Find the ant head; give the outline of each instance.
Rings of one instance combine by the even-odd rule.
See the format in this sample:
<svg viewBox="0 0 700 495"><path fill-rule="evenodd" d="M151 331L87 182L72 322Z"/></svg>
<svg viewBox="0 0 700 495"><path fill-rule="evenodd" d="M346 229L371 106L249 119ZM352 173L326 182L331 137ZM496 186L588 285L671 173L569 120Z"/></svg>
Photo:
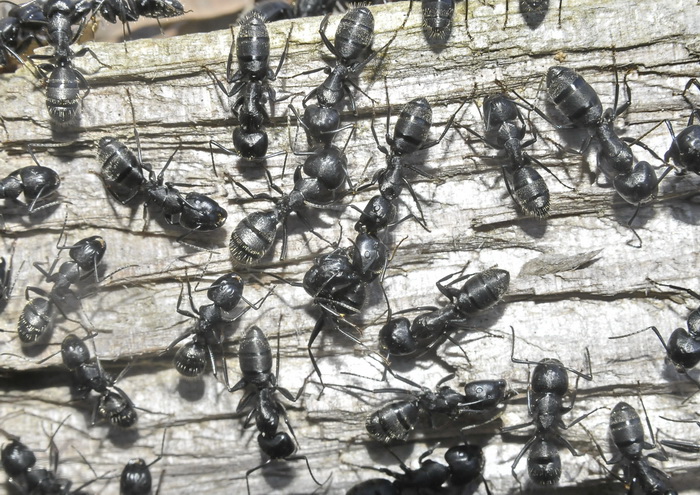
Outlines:
<svg viewBox="0 0 700 495"><path fill-rule="evenodd" d="M207 292L207 297L224 311L228 312L234 309L240 301L242 297L244 287L244 283L240 276L235 273L229 273L217 279L210 287Z"/></svg>
<svg viewBox="0 0 700 495"><path fill-rule="evenodd" d="M451 480L453 484L458 486L468 484L475 480L482 474L485 463L483 452L480 446L466 444L452 447L446 451L444 456L446 461L450 468L451 474Z"/></svg>
<svg viewBox="0 0 700 495"><path fill-rule="evenodd" d="M379 336L379 348L381 353L398 356L409 355L415 352L417 348L417 344L410 331L411 327L411 322L406 318L405 317L394 318L389 321L380 329Z"/></svg>
<svg viewBox="0 0 700 495"><path fill-rule="evenodd" d="M358 221L355 225L356 232L369 232L367 233L377 232L387 227L389 223L393 220L396 214L396 207L394 203L381 195L376 195L367 203Z"/></svg>
<svg viewBox="0 0 700 495"><path fill-rule="evenodd" d="M535 394L540 394L551 393L560 396L565 395L568 390L568 375L566 369L559 360L547 358L542 360L536 365L531 378L531 388Z"/></svg>
<svg viewBox="0 0 700 495"><path fill-rule="evenodd" d="M2 464L5 471L9 477L17 476L24 473L36 463L36 459L34 453L25 445L15 438L9 443L2 448L1 457Z"/></svg>
<svg viewBox="0 0 700 495"><path fill-rule="evenodd" d="M63 363L69 370L73 370L86 363L90 360L90 352L85 342L74 334L68 334L61 343L61 352Z"/></svg>
<svg viewBox="0 0 700 495"><path fill-rule="evenodd" d="M90 270L100 263L106 251L106 243L102 237L98 236L93 236L81 240L69 249L69 257L74 260L83 270Z"/></svg>
<svg viewBox="0 0 700 495"><path fill-rule="evenodd" d="M464 394L470 410L486 410L493 409L504 401L508 395L506 391L507 387L507 382L502 379L497 380L480 380L467 383L464 387Z"/></svg>

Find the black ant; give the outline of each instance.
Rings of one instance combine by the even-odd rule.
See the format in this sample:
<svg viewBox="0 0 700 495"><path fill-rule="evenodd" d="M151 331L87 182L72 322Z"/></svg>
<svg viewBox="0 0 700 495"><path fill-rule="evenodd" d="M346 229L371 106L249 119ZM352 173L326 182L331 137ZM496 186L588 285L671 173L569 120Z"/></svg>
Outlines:
<svg viewBox="0 0 700 495"><path fill-rule="evenodd" d="M91 361L89 350L83 339L69 333L62 342L60 351L63 363L72 373L76 393L81 395L84 400L92 390L100 395L93 410L91 424L95 425L98 415L113 424L123 428L132 427L137 421L138 417L135 406L131 400L121 388L116 386L116 382L122 377L126 369L121 372L116 378L105 372L98 357ZM97 334L90 334L87 338L92 338Z"/></svg>
<svg viewBox="0 0 700 495"><path fill-rule="evenodd" d="M449 299L450 303L439 309L431 307L413 308L396 313L400 314L408 311L429 309L429 311L418 316L411 322L405 317L393 318L390 309L387 322L379 331L379 347L382 354L387 355L408 356L433 347L446 339L451 340L448 331L453 327L463 325L469 317L498 303L508 289L510 280L509 271L492 268L481 272L459 276L446 285L442 284L461 272L452 273L441 279L436 283L438 290ZM451 286L464 280L461 289Z"/></svg>
<svg viewBox="0 0 700 495"><path fill-rule="evenodd" d="M70 301L78 299L71 286L93 273L97 281L97 268L106 251L106 243L101 236L92 236L81 240L72 246L60 245L63 235L63 230L55 247L59 250L68 250L71 261L66 261L55 271L59 258L55 259L48 272L37 263L33 264L44 276L47 282L52 283L53 287L48 292L37 287L26 287L25 296L29 301L25 306L19 318L18 325L18 334L22 343L31 345L43 342L50 334L54 314L53 310L55 306L63 313L64 304ZM29 291L42 296L29 300Z"/></svg>
<svg viewBox="0 0 700 495"><path fill-rule="evenodd" d="M531 163L537 164L550 174L554 175L545 165L523 150L536 142L537 136L533 132L533 138L523 142L526 131L525 121L516 102L510 99L505 94L498 94L484 98L483 107L483 115L485 130L487 137L482 136L467 126L459 124L455 127L463 128L492 148L505 152L507 163L502 164L502 170L507 190L510 196L525 213L541 218L547 216L550 205L550 197L547 185Z"/></svg>
<svg viewBox="0 0 700 495"><path fill-rule="evenodd" d="M589 374L565 367L558 359L546 358L538 362L514 358L515 340L515 332L511 326L512 334L511 362L522 364L534 364L535 368L531 376L528 391L528 411L532 418L529 422L502 428L502 434L533 425L535 430L516 457L511 467L514 478L518 479L515 469L525 453L529 451L527 463L529 477L535 482L541 485L549 485L557 483L561 474L561 461L556 442L562 443L575 456L584 455L577 452L571 444L560 434L559 429L567 429L581 421L597 410L589 411L566 426L561 417L572 410L575 402L579 378L593 380L589 352L586 347L586 358ZM576 386L569 405L565 407L563 400L568 391L568 371L577 375Z"/></svg>
<svg viewBox="0 0 700 495"><path fill-rule="evenodd" d="M625 137L618 137L613 126L613 120L627 110L631 104L631 91L625 77L623 81L627 95L626 101L618 107L619 85L615 71L616 84L613 108L609 108L604 111L597 93L581 76L572 69L559 66L549 68L546 79L547 90L557 108L572 122L573 126L593 130L600 147L598 155L598 165L605 176L612 181L613 188L625 201L637 207L627 224L639 242L641 247L641 238L631 226L642 205L651 202L657 196L659 183L672 170L669 165L658 179L655 171L647 161L636 162L629 143L638 145L649 152L656 158L662 161L655 152L638 140ZM540 110L530 105L532 110L559 129L570 127L556 125Z"/></svg>
<svg viewBox="0 0 700 495"><path fill-rule="evenodd" d="M149 468L160 461L163 457L166 429L163 434L160 454L151 462L147 464L142 458L132 459L126 464L121 473L120 478L120 495L150 495L152 488L152 476ZM158 495L160 488L160 482L155 494Z"/></svg>
<svg viewBox="0 0 700 495"><path fill-rule="evenodd" d="M666 343L659 330L654 326L629 334L611 337L609 339L614 339L625 338L647 330L652 330L658 338L665 350L667 358L673 365L679 374L683 374L700 389L700 381L689 374L689 370L693 368L700 363L700 306L689 314L686 322L687 330L683 328L677 328L671 334ZM686 292L694 298L700 301L700 295L690 289L672 285L662 284L657 285L668 287L675 290L680 290Z"/></svg>
<svg viewBox="0 0 700 495"><path fill-rule="evenodd" d="M364 468L376 470L393 477L394 481L378 478L365 481L353 486L346 495L398 495L407 491L417 490L421 494L423 489L438 490L447 482L454 487L463 487L477 480L483 481L487 494L492 495L489 488L483 477L483 472L485 460L481 446L465 444L451 447L445 452L444 457L447 465L426 458L431 455L435 448L431 448L419 456L420 468L412 469L407 466L389 449L389 453L398 461L402 472L396 472L386 468L378 468L370 466L361 466Z"/></svg>
<svg viewBox="0 0 700 495"><path fill-rule="evenodd" d="M101 176L109 192L122 204L126 204L141 192L145 195L144 209L152 203L161 207L166 222L172 225L180 225L188 231L177 239L181 241L194 232L207 232L219 228L226 222L227 212L216 201L201 193L191 192L184 196L176 187L189 185L165 182L164 175L179 147L174 152L156 176L150 164L143 162L138 132L134 130L137 146L137 156L126 146L112 137L104 137L100 139L98 149L98 158L101 164ZM148 178L144 175L148 171Z"/></svg>
<svg viewBox="0 0 700 495"><path fill-rule="evenodd" d="M215 378L218 370L212 346L217 346L221 351L224 373L224 382L228 385L228 377L226 364L223 358L223 335L217 331L217 327L224 323L232 322L239 318L251 308L258 309L267 296L256 303L248 302L243 296L244 283L240 276L234 273L230 273L220 277L210 285L207 291L207 296L213 304L201 305L198 310L194 304L191 285L187 280L187 289L191 312L181 308L185 288L181 288L177 304L178 313L193 319L195 323L193 327L182 334L169 345L166 352L174 348L177 344L186 339L192 337L191 341L179 348L174 357L174 366L180 374L187 377L200 377L206 368L207 358ZM236 315L232 315L233 311L242 299L249 306Z"/></svg>
<svg viewBox="0 0 700 495"><path fill-rule="evenodd" d="M679 169L679 173L692 172L700 175L700 125L694 123L696 117L700 122L700 109L693 108L686 127L676 135L674 132L671 122L667 120L665 122L672 137L672 143L664 158L667 163L671 159ZM697 79L693 78L688 81L683 92L683 97L693 84L700 90L700 84Z"/></svg>
<svg viewBox="0 0 700 495"><path fill-rule="evenodd" d="M463 415L480 416L498 414L499 408L509 396L506 380L478 380L464 384L464 394L442 384L454 378L454 374L447 375L437 383L434 392L418 384L387 369L390 374L400 381L418 389L418 392L399 388L368 389L352 385L346 385L345 387L372 393L390 393L407 395L411 398L390 403L367 416L365 425L370 436L383 443L389 443L393 441L404 441L423 417L427 417L432 424L436 414L444 415L454 421Z"/></svg>
<svg viewBox="0 0 700 495"><path fill-rule="evenodd" d="M29 152L36 165L24 167L14 171L5 178L0 180L0 199L9 199L27 208L27 212L31 213L54 206L59 202L40 203L55 194L59 187L61 182L59 175L53 169L40 165L33 151L29 148ZM16 199L24 193L24 203Z"/></svg>
<svg viewBox="0 0 700 495"><path fill-rule="evenodd" d="M253 10L241 20L238 38L233 40L226 65L227 75L226 79L231 89L226 89L222 82L208 69L206 69L219 88L231 101L231 108L241 124L233 130L233 151L214 141L210 141L210 145L216 146L223 151L230 154L236 154L250 160L262 160L267 159L268 137L262 126L270 120L265 104L276 102L274 89L270 86L269 81L275 81L286 58L291 34L290 30L285 47L276 70L273 72L269 67L270 40L263 16ZM238 63L238 70L234 73L232 69L234 44Z"/></svg>
<svg viewBox="0 0 700 495"><path fill-rule="evenodd" d="M625 402L618 402L611 411L610 418L609 432L613 442L618 450L611 459L607 459L597 441L591 436L601 456L606 464L623 464L623 479L619 478L632 494L636 486L646 495L677 495L677 491L672 487L669 476L659 469L650 465L648 461L649 456L662 460L669 459L664 453L658 454L643 455L643 450L653 449L656 444L649 420L643 402L642 403L652 442L648 443L644 438L644 427L638 414L632 406Z"/></svg>

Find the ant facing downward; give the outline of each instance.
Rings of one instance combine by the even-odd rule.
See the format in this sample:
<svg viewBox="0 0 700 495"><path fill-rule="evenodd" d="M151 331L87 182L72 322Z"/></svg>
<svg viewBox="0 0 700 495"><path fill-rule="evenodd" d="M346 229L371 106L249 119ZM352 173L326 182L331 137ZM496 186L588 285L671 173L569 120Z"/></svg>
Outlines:
<svg viewBox="0 0 700 495"><path fill-rule="evenodd" d="M522 364L534 364L535 368L530 378L528 389L528 411L532 418L529 422L502 428L502 434L534 425L535 431L516 457L511 467L514 478L518 480L515 469L525 453L529 451L527 463L529 477L535 482L542 485L549 485L557 483L561 475L561 461L555 441L561 443L575 456L584 455L577 452L558 430L567 429L581 421L598 409L586 413L566 426L561 417L572 410L575 402L579 378L591 381L592 375L589 352L586 348L586 359L589 373L585 374L579 371L565 367L558 359L546 358L536 362L514 358L515 340L515 331L511 326L512 336L511 362ZM562 401L568 392L568 371L577 375L576 386L571 397L571 403L566 407Z"/></svg>

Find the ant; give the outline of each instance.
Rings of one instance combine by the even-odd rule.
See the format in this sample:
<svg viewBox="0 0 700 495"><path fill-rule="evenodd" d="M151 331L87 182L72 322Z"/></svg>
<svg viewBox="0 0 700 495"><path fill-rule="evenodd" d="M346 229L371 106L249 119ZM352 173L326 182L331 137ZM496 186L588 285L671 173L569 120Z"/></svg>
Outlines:
<svg viewBox="0 0 700 495"><path fill-rule="evenodd" d="M678 373L683 374L700 389L700 381L690 375L689 370L693 368L700 363L700 306L689 314L686 322L687 330L683 328L677 328L671 334L666 343L660 332L655 326L651 326L639 331L624 335L610 337L610 339L616 339L625 338L647 330L652 330L658 338L665 350L667 359L672 363ZM656 284L658 285L686 292L694 298L700 301L700 296L693 290L673 285L661 284Z"/></svg>
<svg viewBox="0 0 700 495"><path fill-rule="evenodd" d="M24 167L14 171L5 178L0 180L0 199L10 199L19 204L27 207L27 211L31 213L51 207L59 203L57 202L51 202L38 206L38 204L55 194L59 187L61 182L60 178L57 172L50 168L42 166L38 161L33 151L30 147L28 150L36 165ZM24 194L25 203L17 199L22 194Z"/></svg>
<svg viewBox="0 0 700 495"><path fill-rule="evenodd" d="M448 333L449 327L463 325L469 317L479 312L490 308L499 302L509 287L510 275L506 270L492 268L481 272L459 276L447 285L442 284L461 272L455 272L440 279L436 284L439 291L450 300L450 303L439 309L431 307L412 308L394 314L398 314L415 310L430 310L414 318L412 323L406 318L393 318L390 309L387 322L379 331L379 346L381 354L403 356L415 354L417 351L434 347L445 339L453 341ZM451 285L464 281L462 288L455 288Z"/></svg>
<svg viewBox="0 0 700 495"><path fill-rule="evenodd" d="M566 426L561 417L572 410L575 402L579 377L589 381L593 378L589 352L586 347L586 358L589 374L565 367L558 359L546 358L538 362L514 358L515 340L515 331L511 326L512 334L511 362L522 364L534 364L535 368L531 376L528 391L528 411L533 420L528 422L502 428L500 432L505 433L530 426L535 426L535 431L516 457L511 467L513 477L518 480L515 469L525 453L529 451L527 462L528 474L533 481L541 485L549 485L557 483L561 474L561 461L555 441L561 442L574 456L584 455L577 452L558 430L567 429L581 421L600 408L595 409L581 416ZM571 397L571 402L567 407L563 403L564 396L568 393L568 378L567 371L574 373L577 377L575 389Z"/></svg>
<svg viewBox="0 0 700 495"><path fill-rule="evenodd" d="M498 94L484 98L483 106L483 118L487 137L482 136L467 126L461 124L456 126L464 129L492 148L505 152L507 162L501 166L508 193L518 206L526 213L541 218L548 215L550 204L550 197L548 188L541 176L530 164L535 163L554 176L552 172L538 160L523 150L537 141L537 135L533 133L533 138L523 142L526 131L525 121L516 102L510 99L505 94Z"/></svg>
<svg viewBox="0 0 700 495"><path fill-rule="evenodd" d="M374 120L371 121L371 129L378 148L386 157L386 167L375 174L371 184L378 183L380 195L392 202L396 201L406 185L418 209L420 216L419 222L425 229L425 220L422 209L415 192L405 176L404 168L412 170L420 175L427 177L425 173L414 167L404 163L405 156L430 148L440 143L452 125L455 117L465 102L461 104L457 111L450 117L440 137L436 140L428 141L428 137L432 121L432 109L426 98L417 98L407 103L402 109L394 128L393 137L389 135L391 111L391 107L388 103L385 140L389 147L388 148L380 144L374 125ZM388 87L385 85L387 101L389 101Z"/></svg>
<svg viewBox="0 0 700 495"><path fill-rule="evenodd" d="M241 342L239 352L239 364L243 377L228 391L233 392L251 385L255 388L240 400L237 411L244 409L252 401L256 402L244 423L244 427L248 427L253 416L259 433L257 440L262 451L269 456L268 460L246 472L246 484L250 494L249 475L273 461L280 459L287 461L304 460L314 482L320 486L312 471L307 457L302 455L294 456L296 439L284 407L273 394L278 391L288 400L296 402L303 391L304 385L294 397L287 389L278 386L279 366L279 333L277 350L276 373L272 375L272 354L269 343L263 331L255 325L248 329ZM277 431L281 414L292 436L283 431Z"/></svg>
<svg viewBox="0 0 700 495"><path fill-rule="evenodd" d="M207 297L213 304L201 305L198 310L194 304L191 285L187 279L187 289L191 312L181 308L184 292L184 286L181 289L177 304L177 312L195 320L194 326L175 339L167 348L166 352L172 349L180 342L192 336L191 341L179 348L174 357L174 366L181 375L188 377L200 377L205 370L208 357L214 377L217 377L218 369L212 348L215 344L221 351L224 373L224 381L228 386L228 377L226 363L223 357L223 336L215 331L218 325L237 320L251 308L258 309L268 296L264 297L256 303L249 302L243 296L244 283L240 276L234 273L230 273L220 277L210 285L207 291ZM249 306L235 316L231 313L242 299Z"/></svg>
<svg viewBox="0 0 700 495"><path fill-rule="evenodd" d="M167 428L163 433L163 437L161 445L161 452L153 461L147 464L142 458L132 459L126 464L121 473L120 478L120 495L150 495L152 488L152 476L149 468L162 459L164 450L164 445ZM158 495L160 488L160 481L155 494ZM161 481L162 477L163 471L161 474Z"/></svg>
<svg viewBox="0 0 700 495"><path fill-rule="evenodd" d="M239 181L231 181L254 199L269 201L274 204L272 209L250 213L239 223L231 234L229 247L232 258L238 263L251 264L260 261L270 250L280 227L282 228L282 246L280 259L285 259L287 252L287 219L293 211L313 234L322 239L312 228L301 212L306 207L325 208L335 199L337 192L347 180L347 159L345 155L345 146L342 150L329 144L311 152L304 163L296 168L293 176L294 186L290 194L285 194L280 187L274 184L269 171L265 170L266 177L270 188L281 196L276 198L266 193L254 194ZM302 171L309 176L303 176Z"/></svg>
<svg viewBox="0 0 700 495"><path fill-rule="evenodd" d="M679 169L679 174L684 174L687 170L700 175L700 125L694 123L696 117L700 122L700 110L693 108L688 121L687 127L676 135L669 120L664 121L672 137L672 144L663 159L668 163L671 159ZM700 84L697 79L693 78L686 83L683 93L683 97L693 84L700 90Z"/></svg>
<svg viewBox="0 0 700 495"><path fill-rule="evenodd" d="M100 139L98 147L98 159L101 164L101 176L109 192L122 204L126 204L141 192L145 195L144 214L148 205L155 204L161 207L166 222L171 225L179 225L189 230L177 239L180 243L193 232L207 232L219 228L226 222L227 212L216 201L201 193L191 192L184 196L176 187L189 185L165 182L164 175L179 147L173 152L157 176L150 165L142 160L140 141L138 132L134 128L137 150L137 156L126 146L112 137L104 137ZM148 178L143 174L148 171Z"/></svg>
<svg viewBox="0 0 700 495"><path fill-rule="evenodd" d="M47 80L46 103L49 114L52 120L59 124L66 124L77 118L79 101L88 96L90 88L82 73L72 65L74 58L90 53L102 67L110 67L102 62L90 48L83 48L76 53L71 50L70 45L78 40L85 26L87 15L92 11L92 2L86 2L66 0L50 0L44 5L43 13L47 21L48 42L54 49L54 53L50 55L31 55L30 60L48 60L49 62L37 66L38 78ZM80 27L74 34L71 25L80 22ZM80 93L81 89L85 89L85 93L81 98Z"/></svg>
<svg viewBox="0 0 700 495"><path fill-rule="evenodd" d="M92 426L97 422L97 415L122 428L132 427L137 421L138 417L134 404L124 391L116 385L128 368L124 369L116 378L105 372L98 357L91 361L89 350L83 339L69 333L62 342L60 351L63 363L72 373L76 392L85 400L91 391L95 391L99 396L92 413ZM97 334L89 334L87 338L92 338ZM49 359L51 355L42 361Z"/></svg>
<svg viewBox="0 0 700 495"><path fill-rule="evenodd" d="M555 105L567 118L573 124L562 126L555 124L539 109L530 105L532 110L558 129L573 127L580 127L593 130L600 147L598 154L598 165L605 176L612 181L613 188L626 202L638 206L627 224L639 242L639 249L642 244L641 238L631 226L639 211L641 205L651 202L658 195L658 185L671 170L669 165L659 178L650 164L644 160L636 162L629 143L638 145L663 162L654 151L638 140L626 137L618 137L613 126L613 120L627 110L631 104L631 91L625 76L623 80L627 95L625 103L618 106L619 84L617 72L615 72L616 85L613 107L603 111L602 105L596 91L576 72L568 67L554 66L549 68L546 79L547 90Z"/></svg>
<svg viewBox="0 0 700 495"><path fill-rule="evenodd" d="M386 468L379 468L368 466L361 467L376 470L393 477L394 481L383 479L373 479L365 481L354 486L348 491L346 495L397 495L402 493L406 490L417 490L420 494L422 489L439 490L448 481L452 487L463 487L477 480L483 481L487 494L492 495L489 488L483 477L483 472L485 460L481 446L465 444L451 447L445 452L444 457L447 465L426 458L433 453L435 447L428 450L419 457L419 469L412 469L405 465L391 450L387 449L392 456L399 462L399 466L403 472L396 472Z"/></svg>
<svg viewBox="0 0 700 495"><path fill-rule="evenodd" d="M418 389L418 392L410 390L390 387L391 388L369 389L348 384L346 387L372 393L391 393L408 395L410 398L388 404L369 415L365 423L368 433L375 439L385 444L394 441L405 441L409 434L418 424L422 417L428 417L432 425L434 419L433 415L438 414L446 415L452 421L464 414L481 415L500 412L499 407L510 397L505 380L479 380L466 383L462 394L443 384L455 377L451 373L437 382L435 392L393 372L387 367L388 372L398 380Z"/></svg>
<svg viewBox="0 0 700 495"><path fill-rule="evenodd" d="M42 268L37 261L33 266L41 272L47 282L52 283L53 287L48 292L37 287L26 287L25 296L28 301L19 317L18 326L18 332L21 343L29 345L38 344L48 338L52 324L54 307L58 307L62 314L64 313L63 305L70 299L77 300L78 298L71 286L90 275L94 274L98 282L97 269L106 251L106 243L101 236L92 236L81 240L72 246L60 245L64 232L62 231L55 248L59 250L68 250L71 261L67 261L61 264L57 271L54 271L60 257L55 259L48 271ZM42 296L29 300L29 291Z"/></svg>
<svg viewBox="0 0 700 495"><path fill-rule="evenodd" d="M391 43L393 39L378 52L371 49L374 33L374 18L370 10L365 7L352 8L345 13L337 27L334 43L330 42L326 35L330 14L326 14L321 23L319 33L325 46L336 59L335 67L328 66L302 73L307 74L323 71L328 75L323 83L308 93L303 99L304 115L300 118L295 109L290 105L291 109L306 132L310 143L329 143L336 134L350 126L340 127L340 108L345 96L349 98L351 111L357 112L354 96L350 91L350 85L362 93L362 91L351 78L357 74L384 49ZM308 100L316 96L316 103L307 105Z"/></svg>
<svg viewBox="0 0 700 495"><path fill-rule="evenodd" d="M8 478L8 483L21 494L30 495L38 494L65 495L88 495L83 489L94 481L90 481L82 485L75 490L71 490L72 481L57 477L59 458L58 449L54 441L55 436L60 428L67 419L66 417L49 439L49 449L50 469L36 468L36 457L34 452L18 439L20 438L1 429L0 430L11 442L3 446L0 456L2 464Z"/></svg>
<svg viewBox="0 0 700 495"><path fill-rule="evenodd" d="M226 66L227 74L226 80L230 87L229 91L212 71L205 69L214 80L221 91L230 99L232 110L238 119L240 126L233 129L233 151L214 141L209 142L228 154L236 154L250 160L262 160L267 159L268 137L263 128L263 124L271 120L264 105L276 102L274 90L268 82L276 80L287 55L291 33L291 28L281 57L277 69L273 72L269 67L270 40L263 16L253 10L240 21L240 29L237 40L233 39ZM238 63L238 70L234 73L232 69L234 44Z"/></svg>
<svg viewBox="0 0 700 495"><path fill-rule="evenodd" d="M677 495L677 491L672 487L669 476L659 469L651 466L647 458L652 457L661 460L667 460L665 453L644 456L642 451L654 448L656 444L649 420L643 402L642 405L652 442L648 443L644 438L644 427L638 414L632 406L625 402L618 402L612 410L610 416L609 432L613 442L618 450L609 461L605 456L599 444L591 435L600 455L606 464L623 464L623 479L618 478L628 487L631 494L637 485L645 495L663 494L668 495Z"/></svg>

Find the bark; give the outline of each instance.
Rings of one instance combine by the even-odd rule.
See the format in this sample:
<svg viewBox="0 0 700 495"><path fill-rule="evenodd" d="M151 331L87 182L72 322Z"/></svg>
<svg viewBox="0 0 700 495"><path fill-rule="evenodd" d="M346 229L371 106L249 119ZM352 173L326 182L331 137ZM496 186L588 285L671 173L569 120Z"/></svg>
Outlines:
<svg viewBox="0 0 700 495"><path fill-rule="evenodd" d="M3 209L3 253L14 251L14 294L2 315L2 427L38 451L48 443L47 436L70 414L55 439L61 451L60 475L84 482L94 477L75 451L84 455L95 472L117 475L129 458L155 459L167 425L164 457L152 470L164 470L162 493L243 493L246 471L262 462L254 429L243 429L237 401L210 373L196 383L180 379L164 349L192 324L175 310L185 280L204 288L233 267L227 248L228 235L245 215L266 205L252 202L231 180L242 181L253 193L268 192L261 166L215 152L218 177L211 170L210 139L230 147L233 125L229 104L204 68L224 79L232 32L226 31L116 44L88 44L106 68L87 55L76 61L90 84L79 126L60 128L49 122L42 85L25 69L0 77L2 176L33 163L25 147L36 145L38 159L61 174L60 206L31 215L6 200ZM575 405L565 423L595 408L627 401L641 412L640 393L658 437L700 442L700 427L661 420L659 416L698 420L696 387L664 361L663 347L650 330L618 341L611 338L655 325L665 337L684 322L699 301L653 282L698 288L697 177L670 174L662 183L658 200L640 210L634 224L644 243L639 250L626 244L634 238L625 224L635 211L610 189L589 182L595 167L595 146L580 154L583 132L559 133L533 112L530 119L540 139L528 150L573 191L541 171L551 191L551 215L544 221L519 214L502 181L500 155L463 131L449 130L440 144L409 159L422 173L409 176L431 231L409 220L392 229L386 244L396 250L383 282L392 310L447 303L433 284L448 273L481 271L494 265L510 271L512 280L505 302L471 320L469 331L456 334L470 361L450 342L413 363L398 360L396 371L429 388L454 370L452 385L480 378L503 377L520 393L497 420L465 433L467 439L484 446L492 493L518 493L510 467L531 431L501 437L498 427L527 422L527 366L510 363L511 325L516 333L515 355L523 359L557 358L572 369L584 369L584 349L590 350L594 381L580 381ZM354 183L367 182L385 164L369 129L373 118L380 140L386 131L387 91L394 117L408 100L424 95L434 108L432 138L437 138L462 101L468 101L456 120L483 133L479 111L484 96L505 90L518 93L561 123L547 99L542 78L552 64L576 68L598 92L605 107L613 105L614 72L627 75L633 104L615 124L622 135L638 138L662 156L672 142L662 120L669 119L677 132L687 125L692 106L680 95L689 78L698 75L700 10L694 1L565 1L559 28L554 5L540 28L528 30L512 1L508 25L503 29L505 3L469 3L469 37L464 27L464 3L457 4L454 27L447 42L425 37L418 4L406 21L407 2L372 8L376 20L374 48L391 43L363 72L357 84L368 96L356 92L357 118L348 109L342 117L357 126L347 148ZM24 355L14 334L27 286L49 287L31 263L52 261L58 252L55 246L64 224L66 243L99 233L108 241L103 273L126 267L81 299L85 314L100 333L95 342L98 354L112 372L132 365L120 385L142 410L137 429L122 432L103 426L90 427L90 403L70 401L69 377L55 353L66 332L83 332L78 323L59 317L49 346L36 355ZM365 434L365 416L393 398L330 385L319 400L316 376L300 400L286 408L299 443L325 493L342 493L355 483L379 475L361 466L398 468L394 459ZM214 249L213 255L176 242L183 230L167 225L154 207L143 222L140 207L115 203L99 179L95 143L108 134L133 145L133 119L139 132L144 159L159 169L180 145L165 180L195 185L228 209L230 219L220 232L187 238ZM276 289L259 311L251 310L230 327L226 348L231 382L238 380L237 338L253 323L266 331L274 348L280 332L280 384L296 393L312 370L305 345L319 313L304 290L240 270L247 282L245 296L251 302ZM270 24L272 63L275 67L289 35L289 55L273 88L287 99L277 104L268 131L271 151L288 150L297 130L286 104L301 108L301 98L324 79L323 73L298 75L320 66L329 53L320 41L317 18ZM373 284L360 325L364 349L337 332L325 330L313 346L326 383L381 388L382 384L340 372L380 379L382 369L367 356L387 315L382 291ZM576 426L562 433L583 456L574 458L561 444L563 471L560 485L565 493L621 492L624 488L607 474L586 430ZM264 267L290 280L301 281L313 258L330 248L293 216L289 223L289 255L279 262L280 239ZM250 475L251 493L308 493L316 488L302 461L267 467ZM413 468L425 448L441 442L433 457L438 460L459 435L459 423L442 422L441 428L420 430L394 452ZM329 241L349 245L358 212L348 208L341 212L323 211L308 215L315 231ZM698 493L698 455L670 452L671 460L659 464L682 493ZM603 408L582 422L609 456L615 447L607 441L609 410ZM292 188L292 169L303 159L290 154L282 178L283 157L269 159L265 166L285 192ZM117 493L118 481L100 480L88 488L101 493ZM408 191L404 191L399 218L419 211ZM377 190L372 187L345 199L361 208ZM660 161L635 148L638 157L660 167ZM522 481L527 479L525 458L516 469ZM194 292L195 305L209 303L201 292ZM328 34L333 34L340 15L331 17ZM690 89L688 97L698 104L698 90ZM300 135L295 148L306 147Z"/></svg>

